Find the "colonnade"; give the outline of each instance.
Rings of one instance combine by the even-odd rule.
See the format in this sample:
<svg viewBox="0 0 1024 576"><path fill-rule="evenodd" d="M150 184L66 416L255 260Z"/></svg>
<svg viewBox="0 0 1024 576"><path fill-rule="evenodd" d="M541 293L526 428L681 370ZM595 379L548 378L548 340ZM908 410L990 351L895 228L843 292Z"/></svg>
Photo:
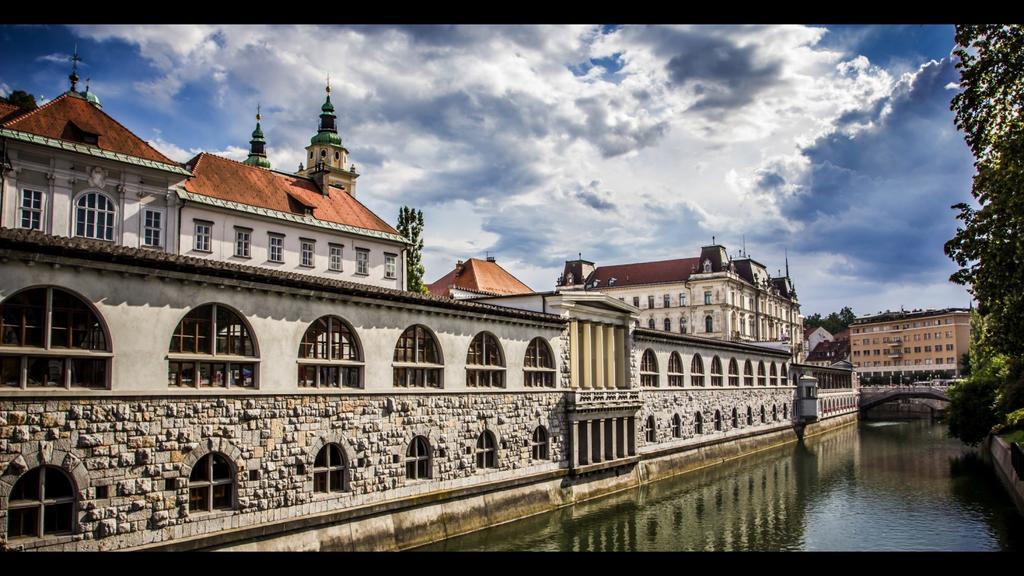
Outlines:
<svg viewBox="0 0 1024 576"><path fill-rule="evenodd" d="M625 327L580 320L572 320L570 324L570 380L572 388L587 389L619 389L630 388L627 372L630 368L626 364L629 356L626 352Z"/></svg>

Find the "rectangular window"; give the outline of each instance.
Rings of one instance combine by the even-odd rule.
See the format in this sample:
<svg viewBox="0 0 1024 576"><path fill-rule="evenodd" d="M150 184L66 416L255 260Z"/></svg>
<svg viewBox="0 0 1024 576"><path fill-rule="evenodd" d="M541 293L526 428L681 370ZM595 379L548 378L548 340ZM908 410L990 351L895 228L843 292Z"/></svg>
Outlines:
<svg viewBox="0 0 1024 576"><path fill-rule="evenodd" d="M930 346L925 346L924 349L925 352L930 352L932 351L932 347Z"/></svg>
<svg viewBox="0 0 1024 576"><path fill-rule="evenodd" d="M951 344L946 344L946 348L944 348L948 351L952 351L954 348L955 347Z"/></svg>
<svg viewBox="0 0 1024 576"><path fill-rule="evenodd" d="M649 294L648 299L648 309L653 309L654 307L654 296Z"/></svg>
<svg viewBox="0 0 1024 576"><path fill-rule="evenodd" d="M679 305L681 306L685 306L686 304L686 300L685 293L680 293L679 296Z"/></svg>
<svg viewBox="0 0 1024 576"><path fill-rule="evenodd" d="M282 235L272 233L268 235L269 239L269 249L268 260L271 262L283 262L283 248L284 236Z"/></svg>
<svg viewBox="0 0 1024 576"><path fill-rule="evenodd" d="M236 227L235 254L233 254L237 257L249 258L251 254L251 229Z"/></svg>
<svg viewBox="0 0 1024 576"><path fill-rule="evenodd" d="M393 279L397 278L396 261L396 255L392 254L385 254L385 278Z"/></svg>
<svg viewBox="0 0 1024 576"><path fill-rule="evenodd" d="M670 297L668 294L664 294L663 297L663 307L665 308L669 308L670 306Z"/></svg>
<svg viewBox="0 0 1024 576"><path fill-rule="evenodd" d="M336 244L329 244L329 270L334 271L342 271L343 248L342 245Z"/></svg>
<svg viewBox="0 0 1024 576"><path fill-rule="evenodd" d="M144 217L143 244L146 246L157 247L161 246L162 222L162 213L158 211L146 209Z"/></svg>
<svg viewBox="0 0 1024 576"><path fill-rule="evenodd" d="M314 267L315 241L313 240L300 238L300 242L301 266L306 267Z"/></svg>
<svg viewBox="0 0 1024 576"><path fill-rule="evenodd" d="M637 296L633 297L633 306L637 308L639 308L639 297L635 297Z"/></svg>
<svg viewBox="0 0 1024 576"><path fill-rule="evenodd" d="M704 304L711 304L712 302L711 297L712 299L712 293L709 291L705 291L704 294Z"/></svg>
<svg viewBox="0 0 1024 576"><path fill-rule="evenodd" d="M946 363L949 364L953 364L955 363L955 359L952 357L947 357L946 359Z"/></svg>
<svg viewBox="0 0 1024 576"><path fill-rule="evenodd" d="M42 230L42 210L43 192L33 190L23 189L21 205L21 227L27 229Z"/></svg>
<svg viewBox="0 0 1024 576"><path fill-rule="evenodd" d="M212 222L195 221L195 231L194 248L196 251L207 252L212 252Z"/></svg>
<svg viewBox="0 0 1024 576"><path fill-rule="evenodd" d="M356 251L356 266L357 264L356 274L361 275L369 275L369 250L357 248Z"/></svg>

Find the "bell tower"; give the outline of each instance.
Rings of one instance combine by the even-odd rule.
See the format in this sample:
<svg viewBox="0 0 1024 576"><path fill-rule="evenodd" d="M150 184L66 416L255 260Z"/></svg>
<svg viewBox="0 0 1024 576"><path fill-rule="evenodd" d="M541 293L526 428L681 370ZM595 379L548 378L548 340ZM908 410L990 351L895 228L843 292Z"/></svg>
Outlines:
<svg viewBox="0 0 1024 576"><path fill-rule="evenodd" d="M243 163L268 169L272 166L266 156L265 145L265 139L260 125L261 117L260 111L258 106L256 118L257 121L255 130L252 133L250 143L250 151L248 157Z"/></svg>
<svg viewBox="0 0 1024 576"><path fill-rule="evenodd" d="M307 167L298 174L314 178L320 186L323 193L327 195L330 186L341 186L348 194L355 195L355 181L358 176L353 165L348 163L348 150L343 146L341 137L338 133L335 109L330 98L330 86L328 77L325 102L322 106L317 134L312 137L310 145L306 147L307 155Z"/></svg>

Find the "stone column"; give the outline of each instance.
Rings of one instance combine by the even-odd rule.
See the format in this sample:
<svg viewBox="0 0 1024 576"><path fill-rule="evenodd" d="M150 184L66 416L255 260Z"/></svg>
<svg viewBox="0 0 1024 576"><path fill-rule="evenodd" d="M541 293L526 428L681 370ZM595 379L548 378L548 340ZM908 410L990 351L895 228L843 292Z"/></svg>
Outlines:
<svg viewBox="0 0 1024 576"><path fill-rule="evenodd" d="M616 365L615 336L614 327L609 325L603 326L605 351L604 353L605 387L609 389L616 389Z"/></svg>
<svg viewBox="0 0 1024 576"><path fill-rule="evenodd" d="M625 329L621 327L615 327L614 349L616 376L615 380L616 388L622 389L629 388L629 384L626 372L629 365L628 353L625 346Z"/></svg>
<svg viewBox="0 0 1024 576"><path fill-rule="evenodd" d="M618 452L619 432L618 430L620 418L614 418L610 420L612 424L611 429L611 452L610 456L612 460L620 456Z"/></svg>
<svg viewBox="0 0 1024 576"><path fill-rule="evenodd" d="M627 428L626 432L627 438L627 452L630 457L636 454L636 426L635 417L627 417Z"/></svg>
<svg viewBox="0 0 1024 576"><path fill-rule="evenodd" d="M596 432L594 435L594 447L596 448L595 455L595 463L604 461L604 419L596 419L593 421L595 424Z"/></svg>
<svg viewBox="0 0 1024 576"><path fill-rule="evenodd" d="M604 329L603 325L597 324L593 326L593 339L594 349L592 367L594 379L593 387L597 389L604 389L606 385L605 382L605 358Z"/></svg>
<svg viewBox="0 0 1024 576"><path fill-rule="evenodd" d="M581 370L581 388L588 389L593 388L593 376L592 355L593 351L592 336L592 324L589 322L583 322L581 327L582 331L582 335L580 348Z"/></svg>
<svg viewBox="0 0 1024 576"><path fill-rule="evenodd" d="M579 328L577 320L572 320L570 324L569 349L569 357L568 361L570 374L570 387L574 389L579 388L579 371L578 367L579 359Z"/></svg>
<svg viewBox="0 0 1024 576"><path fill-rule="evenodd" d="M579 442L578 459L578 465L590 464L590 439L589 421L581 420L576 423L576 427L578 431Z"/></svg>
<svg viewBox="0 0 1024 576"><path fill-rule="evenodd" d="M578 422L574 421L570 421L571 436L570 455L572 466L574 469L580 465L579 453L580 439Z"/></svg>

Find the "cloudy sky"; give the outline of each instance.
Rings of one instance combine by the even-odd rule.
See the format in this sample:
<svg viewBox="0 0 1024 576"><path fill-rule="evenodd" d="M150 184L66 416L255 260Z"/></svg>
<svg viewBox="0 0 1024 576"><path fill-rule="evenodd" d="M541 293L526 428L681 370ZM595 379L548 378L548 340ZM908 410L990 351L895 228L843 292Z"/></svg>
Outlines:
<svg viewBox="0 0 1024 576"><path fill-rule="evenodd" d="M783 268L786 252L804 314L826 313L848 304L859 314L899 308L968 306L969 293L947 281L954 268L941 249L957 228L951 204L969 200L973 161L948 108L959 77L950 61L954 31L951 26L585 26L334 27L234 26L0 26L0 94L19 89L50 99L67 89L68 58L77 41L81 70L108 113L172 158L183 161L201 150L243 160L259 102L273 168L294 172L315 129L329 73L341 135L360 174L359 199L393 225L402 204L424 210L427 282L443 276L459 258L491 256L535 290L551 289L564 261L579 253L600 265L696 256L713 237L736 256L742 248L774 272Z"/></svg>

